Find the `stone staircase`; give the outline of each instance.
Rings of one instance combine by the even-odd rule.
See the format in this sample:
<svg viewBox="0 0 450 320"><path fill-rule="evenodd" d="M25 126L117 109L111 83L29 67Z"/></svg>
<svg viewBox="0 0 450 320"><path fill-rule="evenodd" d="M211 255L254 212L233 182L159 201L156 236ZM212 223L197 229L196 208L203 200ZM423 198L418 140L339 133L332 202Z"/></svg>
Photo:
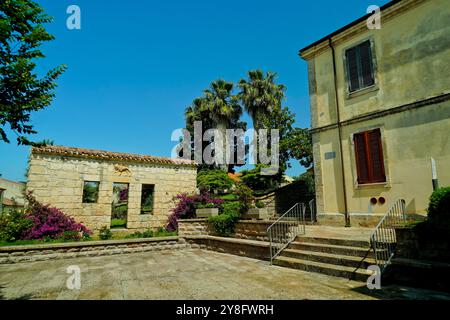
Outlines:
<svg viewBox="0 0 450 320"><path fill-rule="evenodd" d="M324 237L299 236L273 260L273 264L280 266L287 267L334 276L343 277L354 280L361 281L366 281L371 272L367 270L367 266L375 264L373 253L370 249L369 239L365 240L361 240Z"/></svg>

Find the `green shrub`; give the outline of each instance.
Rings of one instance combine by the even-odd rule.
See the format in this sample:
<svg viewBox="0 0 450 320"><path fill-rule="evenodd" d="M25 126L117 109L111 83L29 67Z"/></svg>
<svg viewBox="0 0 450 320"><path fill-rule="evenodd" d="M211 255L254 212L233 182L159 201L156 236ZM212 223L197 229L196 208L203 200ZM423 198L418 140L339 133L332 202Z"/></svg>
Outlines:
<svg viewBox="0 0 450 320"><path fill-rule="evenodd" d="M234 232L235 225L239 218L239 214L235 213L230 213L228 214L221 214L217 216L209 217L208 221L213 227L216 233L221 236L227 237L231 236Z"/></svg>
<svg viewBox="0 0 450 320"><path fill-rule="evenodd" d="M269 168L269 166L265 165L258 164L254 169L248 170L243 170L242 172L241 181L250 188L254 190L261 191L266 191L274 189L278 185L277 176L275 175L261 175L261 169L265 168Z"/></svg>
<svg viewBox="0 0 450 320"><path fill-rule="evenodd" d="M211 192L215 191L222 192L226 190L231 188L234 182L227 174L224 170L204 170L197 173L197 186L201 189L205 189Z"/></svg>
<svg viewBox="0 0 450 320"><path fill-rule="evenodd" d="M227 201L222 204L220 210L220 214L238 214L242 211L242 207L240 202L238 201Z"/></svg>
<svg viewBox="0 0 450 320"><path fill-rule="evenodd" d="M125 227L126 225L126 220L124 219L111 219L111 228L118 228Z"/></svg>
<svg viewBox="0 0 450 320"><path fill-rule="evenodd" d="M247 212L250 207L251 209L253 198L253 191L249 187L244 184L240 183L237 187L236 189L236 193L241 204L241 213Z"/></svg>
<svg viewBox="0 0 450 320"><path fill-rule="evenodd" d="M112 234L111 230L106 226L102 226L99 232L99 238L102 240L107 240L112 238Z"/></svg>
<svg viewBox="0 0 450 320"><path fill-rule="evenodd" d="M195 205L196 209L211 208L217 208L221 205L213 203L209 203L203 204L205 203L200 203Z"/></svg>
<svg viewBox="0 0 450 320"><path fill-rule="evenodd" d="M7 213L0 214L0 240L11 242L21 239L25 231L29 229L33 226L33 222L28 218L26 214L21 211L15 210L11 210Z"/></svg>
<svg viewBox="0 0 450 320"><path fill-rule="evenodd" d="M431 195L428 210L428 219L431 224L439 228L450 228L450 187L446 187L444 188L440 188L434 191Z"/></svg>
<svg viewBox="0 0 450 320"><path fill-rule="evenodd" d="M265 207L265 203L261 201L257 201L255 204L256 208L263 208Z"/></svg>

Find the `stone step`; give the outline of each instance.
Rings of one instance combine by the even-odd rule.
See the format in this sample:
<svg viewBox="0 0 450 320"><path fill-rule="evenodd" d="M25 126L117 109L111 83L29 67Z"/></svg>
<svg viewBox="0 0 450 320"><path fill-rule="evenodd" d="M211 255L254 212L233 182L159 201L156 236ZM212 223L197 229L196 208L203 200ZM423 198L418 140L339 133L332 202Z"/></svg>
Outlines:
<svg viewBox="0 0 450 320"><path fill-rule="evenodd" d="M321 252L330 253L340 255L352 256L361 257L366 257L373 258L373 254L372 250L368 247L347 246L318 243L308 242L302 242L294 241L289 245L288 249L294 249L306 251Z"/></svg>
<svg viewBox="0 0 450 320"><path fill-rule="evenodd" d="M370 265L374 265L376 261L372 258L364 258L357 256L352 256L335 254L331 253L307 251L294 249L285 249L281 254L281 256L289 257L304 260L326 263L341 266L345 266L357 268L362 268L366 269Z"/></svg>
<svg viewBox="0 0 450 320"><path fill-rule="evenodd" d="M325 244L344 246L350 246L368 248L370 247L370 241L368 240L356 240L352 239L332 238L317 237L303 236L298 236L295 241L298 242L316 243Z"/></svg>
<svg viewBox="0 0 450 320"><path fill-rule="evenodd" d="M372 273L365 269L356 269L352 267L335 265L331 264L313 261L298 259L290 257L282 256L278 256L273 260L273 264L275 265L297 269L306 271L310 272L314 272L324 274L332 276L342 277L358 281L367 281L367 279Z"/></svg>

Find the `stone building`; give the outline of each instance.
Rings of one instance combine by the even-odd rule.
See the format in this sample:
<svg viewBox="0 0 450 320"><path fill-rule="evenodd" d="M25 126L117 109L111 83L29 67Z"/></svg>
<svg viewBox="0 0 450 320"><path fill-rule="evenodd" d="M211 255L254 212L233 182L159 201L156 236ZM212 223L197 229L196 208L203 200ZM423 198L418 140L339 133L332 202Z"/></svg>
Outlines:
<svg viewBox="0 0 450 320"><path fill-rule="evenodd" d="M25 182L19 182L8 180L9 179L0 178L0 214L3 209L20 209L24 207L24 201L23 192L25 189Z"/></svg>
<svg viewBox="0 0 450 320"><path fill-rule="evenodd" d="M58 208L93 230L97 230L104 226L135 230L155 229L166 225L168 216L174 205L173 197L180 193L191 193L196 191L196 166L193 162L185 160L76 148L57 146L46 146L44 147L32 147L30 155L27 190L32 190L35 197L42 202Z"/></svg>
<svg viewBox="0 0 450 320"><path fill-rule="evenodd" d="M381 29L369 29L367 25L367 15L300 50L300 56L308 62L311 118L318 222L342 225L346 224L373 226L389 208L390 204L400 198L406 199L407 213L425 213L429 197L433 191L431 158L435 159L437 176L440 186L450 186L450 8L448 0L404 0L390 2L381 8Z"/></svg>

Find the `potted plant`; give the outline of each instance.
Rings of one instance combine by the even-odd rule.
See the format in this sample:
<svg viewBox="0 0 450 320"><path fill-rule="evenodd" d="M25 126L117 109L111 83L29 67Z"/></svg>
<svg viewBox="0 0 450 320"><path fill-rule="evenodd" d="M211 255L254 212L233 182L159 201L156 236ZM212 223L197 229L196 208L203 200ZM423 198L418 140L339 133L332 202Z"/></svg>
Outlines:
<svg viewBox="0 0 450 320"><path fill-rule="evenodd" d="M268 213L267 209L262 201L257 201L253 207L249 208L249 209L243 216L244 219L257 219L264 220L268 219Z"/></svg>
<svg viewBox="0 0 450 320"><path fill-rule="evenodd" d="M212 203L209 203L205 204L200 204L196 206L196 217L199 218L207 218L215 216L217 216L219 212L219 209L216 204Z"/></svg>

